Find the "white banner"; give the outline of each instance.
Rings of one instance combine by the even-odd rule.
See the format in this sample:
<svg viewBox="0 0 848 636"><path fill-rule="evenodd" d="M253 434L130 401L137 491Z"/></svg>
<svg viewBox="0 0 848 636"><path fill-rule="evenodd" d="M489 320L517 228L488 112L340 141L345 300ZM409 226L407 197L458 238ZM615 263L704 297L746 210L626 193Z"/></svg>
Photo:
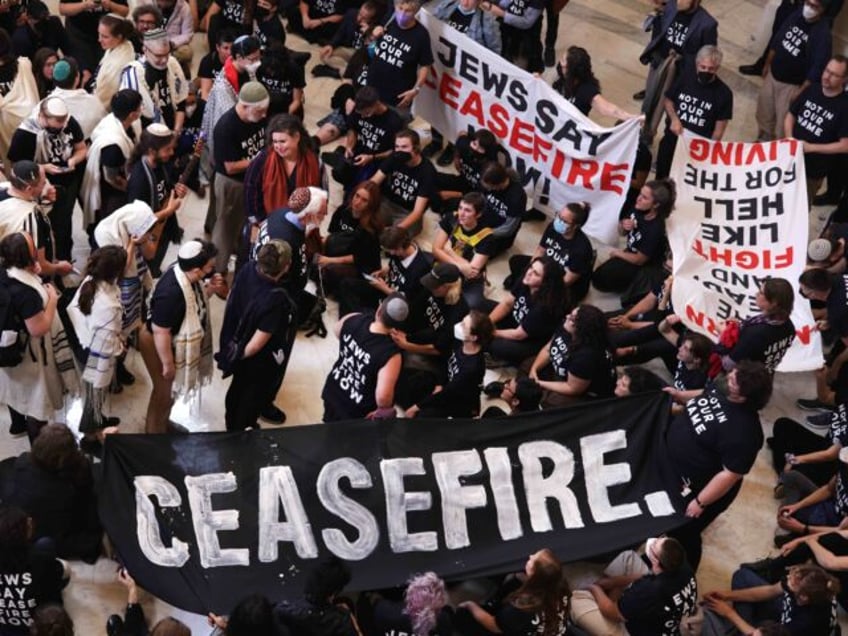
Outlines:
<svg viewBox="0 0 848 636"><path fill-rule="evenodd" d="M535 208L559 210L567 202L588 201L593 208L583 231L608 245L618 243L618 215L629 185L638 142L640 120L630 120L614 128L604 128L591 121L552 89L545 81L518 68L422 10L417 17L430 33L435 61L431 75L414 103L413 110L450 140L469 128L488 128L510 154L514 166L533 190Z"/></svg>
<svg viewBox="0 0 848 636"><path fill-rule="evenodd" d="M805 268L809 227L804 162L800 143L792 139L763 143L719 142L687 135L679 140L671 174L677 185L677 206L667 222L669 240L674 256L673 307L688 327L717 340L726 319L742 319L759 313L755 299L761 280L772 277L787 279L795 290L794 310L791 317L796 330L796 338L777 370L800 371L816 369L822 365L821 341L807 300L799 295L798 278Z"/></svg>

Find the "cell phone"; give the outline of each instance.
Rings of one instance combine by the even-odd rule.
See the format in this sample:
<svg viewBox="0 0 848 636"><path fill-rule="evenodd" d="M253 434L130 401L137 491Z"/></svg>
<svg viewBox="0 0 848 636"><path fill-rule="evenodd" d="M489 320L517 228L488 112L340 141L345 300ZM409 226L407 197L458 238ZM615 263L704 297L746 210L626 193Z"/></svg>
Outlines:
<svg viewBox="0 0 848 636"><path fill-rule="evenodd" d="M375 277L367 273L362 272L362 277L366 280L370 282L374 282L376 279Z"/></svg>

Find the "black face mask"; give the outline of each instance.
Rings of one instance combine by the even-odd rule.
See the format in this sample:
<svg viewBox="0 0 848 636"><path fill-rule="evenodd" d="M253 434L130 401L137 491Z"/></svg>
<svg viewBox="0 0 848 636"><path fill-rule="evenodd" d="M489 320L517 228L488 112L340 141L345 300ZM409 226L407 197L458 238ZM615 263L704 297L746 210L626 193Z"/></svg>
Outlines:
<svg viewBox="0 0 848 636"><path fill-rule="evenodd" d="M47 126L49 127L45 127L45 131L50 135L60 135L63 129L59 127L51 127Z"/></svg>
<svg viewBox="0 0 848 636"><path fill-rule="evenodd" d="M256 18L261 20L266 18L270 15L270 11L264 8L260 7L256 7L254 14Z"/></svg>
<svg viewBox="0 0 848 636"><path fill-rule="evenodd" d="M395 161L405 164L412 160L412 154L408 152L402 151L395 151L392 155Z"/></svg>
<svg viewBox="0 0 848 636"><path fill-rule="evenodd" d="M716 74L711 72L699 71L697 73L697 79L699 83L704 84L708 84L715 80Z"/></svg>

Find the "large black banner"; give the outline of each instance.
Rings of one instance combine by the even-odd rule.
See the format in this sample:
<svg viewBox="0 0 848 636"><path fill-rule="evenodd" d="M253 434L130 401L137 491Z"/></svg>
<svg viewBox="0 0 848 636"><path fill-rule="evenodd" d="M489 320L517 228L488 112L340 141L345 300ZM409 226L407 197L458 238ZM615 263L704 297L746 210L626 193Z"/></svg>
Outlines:
<svg viewBox="0 0 848 636"><path fill-rule="evenodd" d="M469 577L522 567L528 553L550 546L565 562L612 551L681 524L679 488L665 470L663 434L668 421L668 402L665 394L650 394L495 420L399 420L392 422L360 421L238 433L214 433L179 436L117 435L106 438L101 516L122 560L141 585L163 600L195 613L226 612L246 593L261 592L273 600L300 595L304 575L320 559L333 553L350 562L354 574L352 589L372 589L401 584L413 573L431 569L446 577Z"/></svg>

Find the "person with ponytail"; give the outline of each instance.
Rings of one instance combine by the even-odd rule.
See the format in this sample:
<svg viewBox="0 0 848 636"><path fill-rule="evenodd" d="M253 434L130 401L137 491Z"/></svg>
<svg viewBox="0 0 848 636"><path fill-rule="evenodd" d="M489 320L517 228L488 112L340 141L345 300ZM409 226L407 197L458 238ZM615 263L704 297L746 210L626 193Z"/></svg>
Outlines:
<svg viewBox="0 0 848 636"><path fill-rule="evenodd" d="M122 308L120 291L117 284L124 271L128 258L126 250L122 247L108 245L92 251L86 269L86 276L73 298L67 310L77 336L81 350L78 354L78 361L83 368L82 376L84 400L79 430L85 435L83 443L95 444L99 433L108 426L116 426L120 420L115 417L106 417L102 412L104 402L113 378L118 357L124 352L125 345L122 335Z"/></svg>
<svg viewBox="0 0 848 636"><path fill-rule="evenodd" d="M100 18L99 23L96 29L97 34L96 38L103 50L102 56L91 80L91 90L98 97L105 108L110 107L112 97L118 92L122 70L129 64L135 60L135 52L131 39L134 33L134 28L132 22L117 15L107 14ZM79 51L78 56L84 68L87 68L86 63L89 59L84 51ZM78 4L96 4L91 0L86 0ZM73 31L70 27L67 34L72 35ZM91 40L83 39L83 43Z"/></svg>

